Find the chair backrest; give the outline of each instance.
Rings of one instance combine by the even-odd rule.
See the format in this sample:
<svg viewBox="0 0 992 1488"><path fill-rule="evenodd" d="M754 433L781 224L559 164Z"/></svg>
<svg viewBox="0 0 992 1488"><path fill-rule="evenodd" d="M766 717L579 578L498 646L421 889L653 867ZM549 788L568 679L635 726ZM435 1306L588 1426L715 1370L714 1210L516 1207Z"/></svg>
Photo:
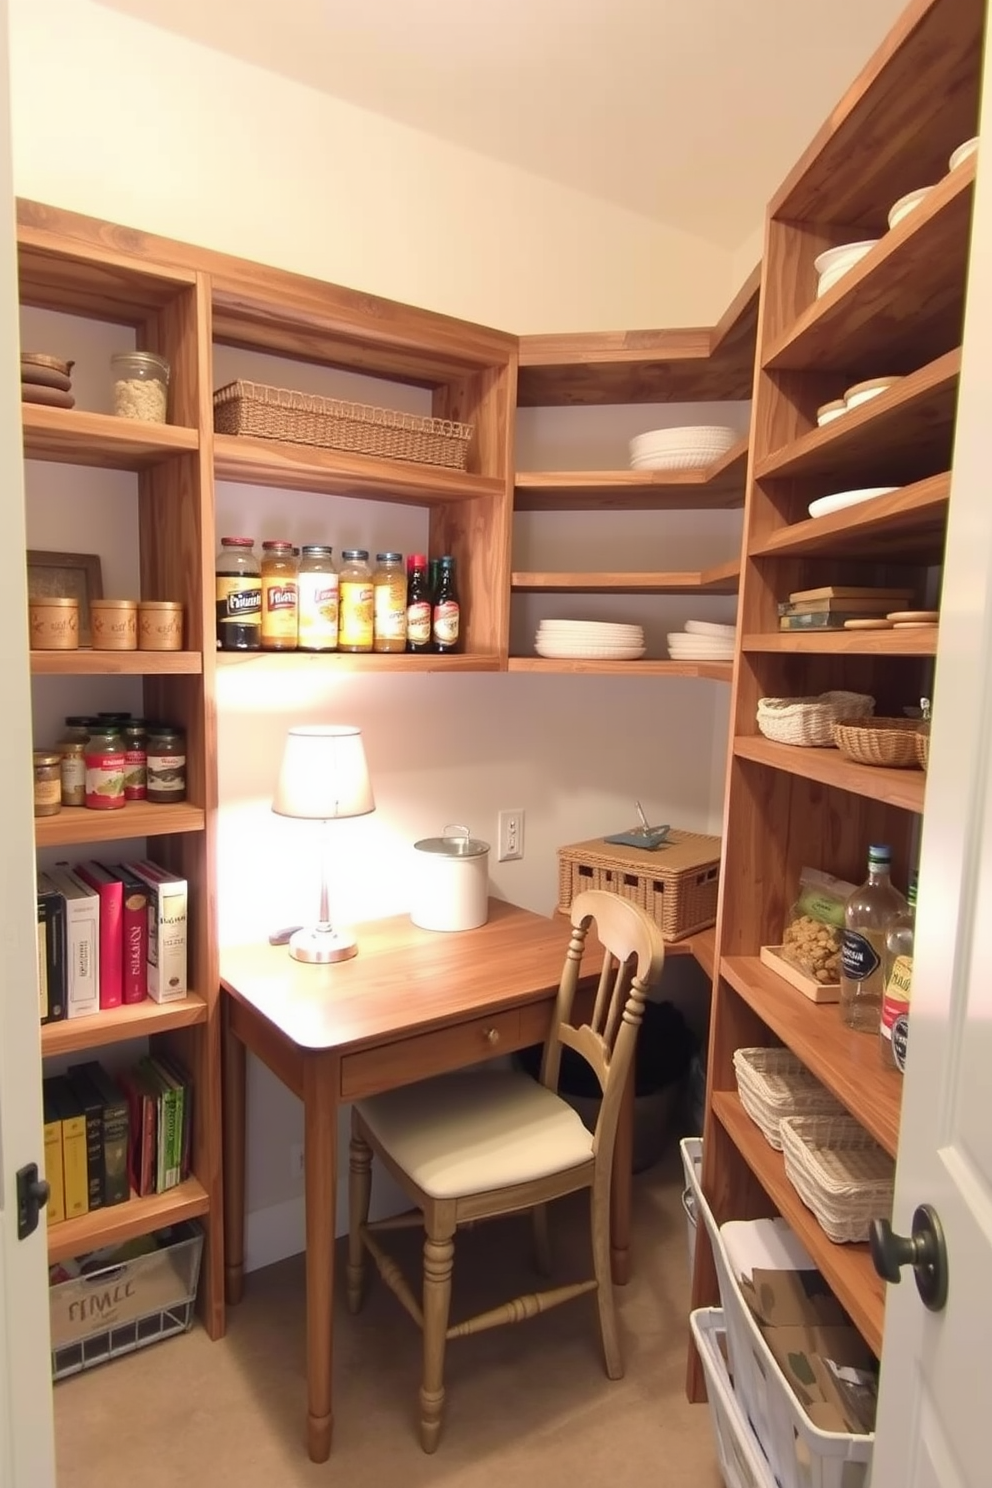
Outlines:
<svg viewBox="0 0 992 1488"><path fill-rule="evenodd" d="M573 930L567 952L551 1029L545 1045L540 1079L549 1089L557 1090L563 1045L576 1051L591 1067L603 1092L594 1138L594 1153L612 1154L623 1089L632 1064L647 991L661 974L665 948L660 928L639 906L604 890L589 890L574 897L570 913ZM598 955L600 945L604 950L591 1019L575 1028L571 1021L575 995L582 975L583 954ZM588 941L589 927L594 926L599 946Z"/></svg>

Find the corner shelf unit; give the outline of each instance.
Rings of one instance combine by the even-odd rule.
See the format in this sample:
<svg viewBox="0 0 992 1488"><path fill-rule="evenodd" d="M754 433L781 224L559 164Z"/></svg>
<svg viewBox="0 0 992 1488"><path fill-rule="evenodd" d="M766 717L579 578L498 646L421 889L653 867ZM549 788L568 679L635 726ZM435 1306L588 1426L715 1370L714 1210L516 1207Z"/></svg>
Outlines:
<svg viewBox="0 0 992 1488"><path fill-rule="evenodd" d="M864 1246L831 1243L786 1177L783 1162L744 1111L737 1094L732 1055L740 1046L785 1044L893 1157L898 1151L902 1077L882 1067L875 1038L847 1030L835 1005L816 1006L760 962L761 945L777 944L804 865L816 866L861 883L869 841L892 843L895 881L905 886L914 858L927 778L920 769L885 769L855 764L836 751L777 744L758 733L758 697L815 695L836 686L873 694L879 715L896 715L933 689L937 631L782 633L776 605L796 589L826 584L905 585L932 608L947 523L975 159L948 173L950 151L976 131L984 7L980 0L914 0L773 199L767 219L736 658L709 1052L702 1183L718 1223L779 1212L786 1217L875 1354L881 1350L885 1298ZM877 246L818 301L813 260L825 247L872 236ZM891 389L818 428L815 409L861 379L901 373ZM899 487L890 493L816 520L806 512L812 498L869 483ZM718 1287L707 1238L699 1232L692 1306L714 1304ZM886 231L886 211L902 194L929 180L938 185L895 229ZM687 1386L692 1399L703 1398L699 1362L690 1346Z"/></svg>

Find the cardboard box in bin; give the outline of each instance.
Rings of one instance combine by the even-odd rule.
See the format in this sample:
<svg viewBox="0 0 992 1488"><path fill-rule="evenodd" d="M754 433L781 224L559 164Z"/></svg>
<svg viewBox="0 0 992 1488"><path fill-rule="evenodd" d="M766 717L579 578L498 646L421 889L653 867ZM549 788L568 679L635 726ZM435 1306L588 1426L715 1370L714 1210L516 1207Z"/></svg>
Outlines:
<svg viewBox="0 0 992 1488"><path fill-rule="evenodd" d="M203 1236L198 1227L188 1223L102 1252L94 1252L76 1262L52 1266L50 1291L51 1345L53 1352L147 1316L175 1308L195 1298Z"/></svg>
<svg viewBox="0 0 992 1488"><path fill-rule="evenodd" d="M575 895L590 889L602 889L632 900L648 913L661 928L663 939L673 943L715 924L722 843L720 837L672 829L662 846L651 850L594 839L558 848L560 910L567 912Z"/></svg>

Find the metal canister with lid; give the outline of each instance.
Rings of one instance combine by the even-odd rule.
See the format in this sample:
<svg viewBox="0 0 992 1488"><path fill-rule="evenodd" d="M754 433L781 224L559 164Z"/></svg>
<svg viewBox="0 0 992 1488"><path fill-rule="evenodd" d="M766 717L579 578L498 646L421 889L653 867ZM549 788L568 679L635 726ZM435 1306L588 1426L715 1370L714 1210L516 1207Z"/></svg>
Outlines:
<svg viewBox="0 0 992 1488"><path fill-rule="evenodd" d="M153 723L148 725L147 748L147 801L157 804L172 804L186 800L186 737L184 731L170 724Z"/></svg>

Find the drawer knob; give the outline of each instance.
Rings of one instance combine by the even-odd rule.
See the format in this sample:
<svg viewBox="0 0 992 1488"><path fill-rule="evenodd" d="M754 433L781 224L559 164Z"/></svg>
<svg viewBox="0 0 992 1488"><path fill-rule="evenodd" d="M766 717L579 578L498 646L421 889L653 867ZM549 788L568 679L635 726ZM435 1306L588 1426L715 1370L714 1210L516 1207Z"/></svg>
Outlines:
<svg viewBox="0 0 992 1488"><path fill-rule="evenodd" d="M494 1045L499 1042L500 1034L498 1029L491 1027L484 1030L484 1037L489 1044Z"/></svg>

